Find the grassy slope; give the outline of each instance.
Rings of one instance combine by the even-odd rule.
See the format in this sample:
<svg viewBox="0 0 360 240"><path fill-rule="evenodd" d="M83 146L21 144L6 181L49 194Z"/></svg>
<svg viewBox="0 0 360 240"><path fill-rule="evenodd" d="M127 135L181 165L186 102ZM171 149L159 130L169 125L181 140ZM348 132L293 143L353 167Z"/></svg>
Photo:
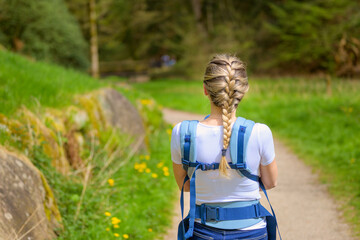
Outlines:
<svg viewBox="0 0 360 240"><path fill-rule="evenodd" d="M130 149L123 145L123 137L111 134L105 132L100 143L94 147L94 158L90 161L94 168L92 177L86 189L78 218L74 219L83 189L83 179L77 175L65 177L56 172L50 164L51 160L42 152L40 147L36 146L31 160L45 175L54 191L63 220L64 228L59 239L123 239L123 234L128 234L130 239L158 239L159 233L164 232L169 223L172 199L174 195L175 185L172 174L165 176L163 167L170 168L169 137L166 131L167 127L161 120L161 114L157 108L153 111L148 111L144 113L147 118L155 121L148 124L156 124L157 128L150 133L150 159L146 160L140 155L129 156ZM60 108L73 103L73 95L102 87L107 85L84 74L62 68L57 66L39 62L32 62L20 56L4 51L0 51L0 113L12 118L19 107L23 105L32 110L37 111L39 106ZM120 156L116 156L109 170L97 175L98 171L110 157L104 150L104 145L114 141L113 137L116 137L118 142L117 146L122 148ZM134 169L134 163L146 163L151 173L141 173ZM132 94L131 91L126 91L133 102L142 97L141 93ZM111 222L111 217L116 217L120 219L119 228L114 228ZM117 171L111 171L125 161L129 161ZM110 178L114 180L113 188L106 181ZM111 212L112 216L108 217L104 215L105 211ZM163 163L162 167L156 167L159 162ZM153 173L157 173L157 178L153 178ZM120 237L113 236L116 232ZM90 142L85 143L90 146ZM101 185L105 180L105 184Z"/></svg>
<svg viewBox="0 0 360 240"><path fill-rule="evenodd" d="M354 224L356 233L360 233L360 120L360 82L342 81L333 81L332 96L327 96L325 82L319 80L289 79L250 79L250 91L243 100L239 107L238 114L256 121L268 124L273 130L276 136L281 138L285 141L309 164L320 173L321 182L328 184L330 192L341 202L347 220ZM209 105L202 93L202 82L167 81L166 80L134 85L140 90L147 91L161 104L168 107L204 114L209 114Z"/></svg>
<svg viewBox="0 0 360 240"><path fill-rule="evenodd" d="M50 107L62 107L68 105L72 102L72 96L77 93L82 93L104 86L104 84L82 73L70 69L66 70L58 66L40 62L32 62L25 58L9 52L0 50L0 114L10 115L16 111L20 106L24 105L31 109L33 109L39 105Z"/></svg>

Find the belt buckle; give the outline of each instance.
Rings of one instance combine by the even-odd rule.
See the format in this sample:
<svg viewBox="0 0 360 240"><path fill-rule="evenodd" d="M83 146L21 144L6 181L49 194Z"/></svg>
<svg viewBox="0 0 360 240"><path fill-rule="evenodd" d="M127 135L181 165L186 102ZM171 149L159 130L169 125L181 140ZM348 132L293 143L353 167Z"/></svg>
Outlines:
<svg viewBox="0 0 360 240"><path fill-rule="evenodd" d="M206 221L211 221L218 222L219 220L219 209L220 209L219 207L215 207L205 206L205 207L206 212L205 210L206 215L205 217Z"/></svg>

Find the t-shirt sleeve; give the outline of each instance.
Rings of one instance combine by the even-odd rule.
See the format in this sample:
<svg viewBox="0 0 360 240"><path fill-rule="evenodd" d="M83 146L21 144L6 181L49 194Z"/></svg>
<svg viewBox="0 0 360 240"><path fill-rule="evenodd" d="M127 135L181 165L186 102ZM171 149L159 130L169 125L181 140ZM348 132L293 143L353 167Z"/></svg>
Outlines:
<svg viewBox="0 0 360 240"><path fill-rule="evenodd" d="M260 150L260 154L261 158L260 163L265 166L273 162L275 155L274 143L272 133L270 129L267 125L263 124L260 124L259 128L258 135Z"/></svg>
<svg viewBox="0 0 360 240"><path fill-rule="evenodd" d="M182 123L178 123L173 129L172 131L171 142L171 157L172 161L176 164L182 164L181 158L180 139L180 124Z"/></svg>

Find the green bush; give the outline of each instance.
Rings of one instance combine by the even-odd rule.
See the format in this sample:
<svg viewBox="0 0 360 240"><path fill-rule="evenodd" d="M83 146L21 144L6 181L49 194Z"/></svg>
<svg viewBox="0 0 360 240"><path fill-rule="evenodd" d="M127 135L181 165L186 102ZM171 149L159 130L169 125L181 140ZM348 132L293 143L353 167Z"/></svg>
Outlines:
<svg viewBox="0 0 360 240"><path fill-rule="evenodd" d="M0 41L5 47L33 57L40 60L44 60L54 62L66 66L81 69L86 69L88 65L87 45L82 35L78 24L74 17L69 12L63 0L54 0L50 1L46 0L29 1L25 0L0 0L0 34ZM23 46L20 46L22 42Z"/></svg>

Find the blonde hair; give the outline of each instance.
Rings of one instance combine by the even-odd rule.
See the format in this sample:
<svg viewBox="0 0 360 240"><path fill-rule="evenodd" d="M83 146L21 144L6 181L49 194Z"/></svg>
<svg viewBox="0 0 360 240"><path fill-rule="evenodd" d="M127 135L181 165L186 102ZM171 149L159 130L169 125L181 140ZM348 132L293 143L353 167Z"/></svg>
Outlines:
<svg viewBox="0 0 360 240"><path fill-rule="evenodd" d="M214 56L207 66L204 77L204 85L208 93L211 100L215 106L222 108L223 134L223 146L222 157L219 168L220 174L224 176L228 176L228 172L227 169L230 168L225 158L225 154L229 145L231 134L231 117L233 112L236 111L238 105L244 95L249 90L248 81L244 63L236 57L225 54L220 54Z"/></svg>

